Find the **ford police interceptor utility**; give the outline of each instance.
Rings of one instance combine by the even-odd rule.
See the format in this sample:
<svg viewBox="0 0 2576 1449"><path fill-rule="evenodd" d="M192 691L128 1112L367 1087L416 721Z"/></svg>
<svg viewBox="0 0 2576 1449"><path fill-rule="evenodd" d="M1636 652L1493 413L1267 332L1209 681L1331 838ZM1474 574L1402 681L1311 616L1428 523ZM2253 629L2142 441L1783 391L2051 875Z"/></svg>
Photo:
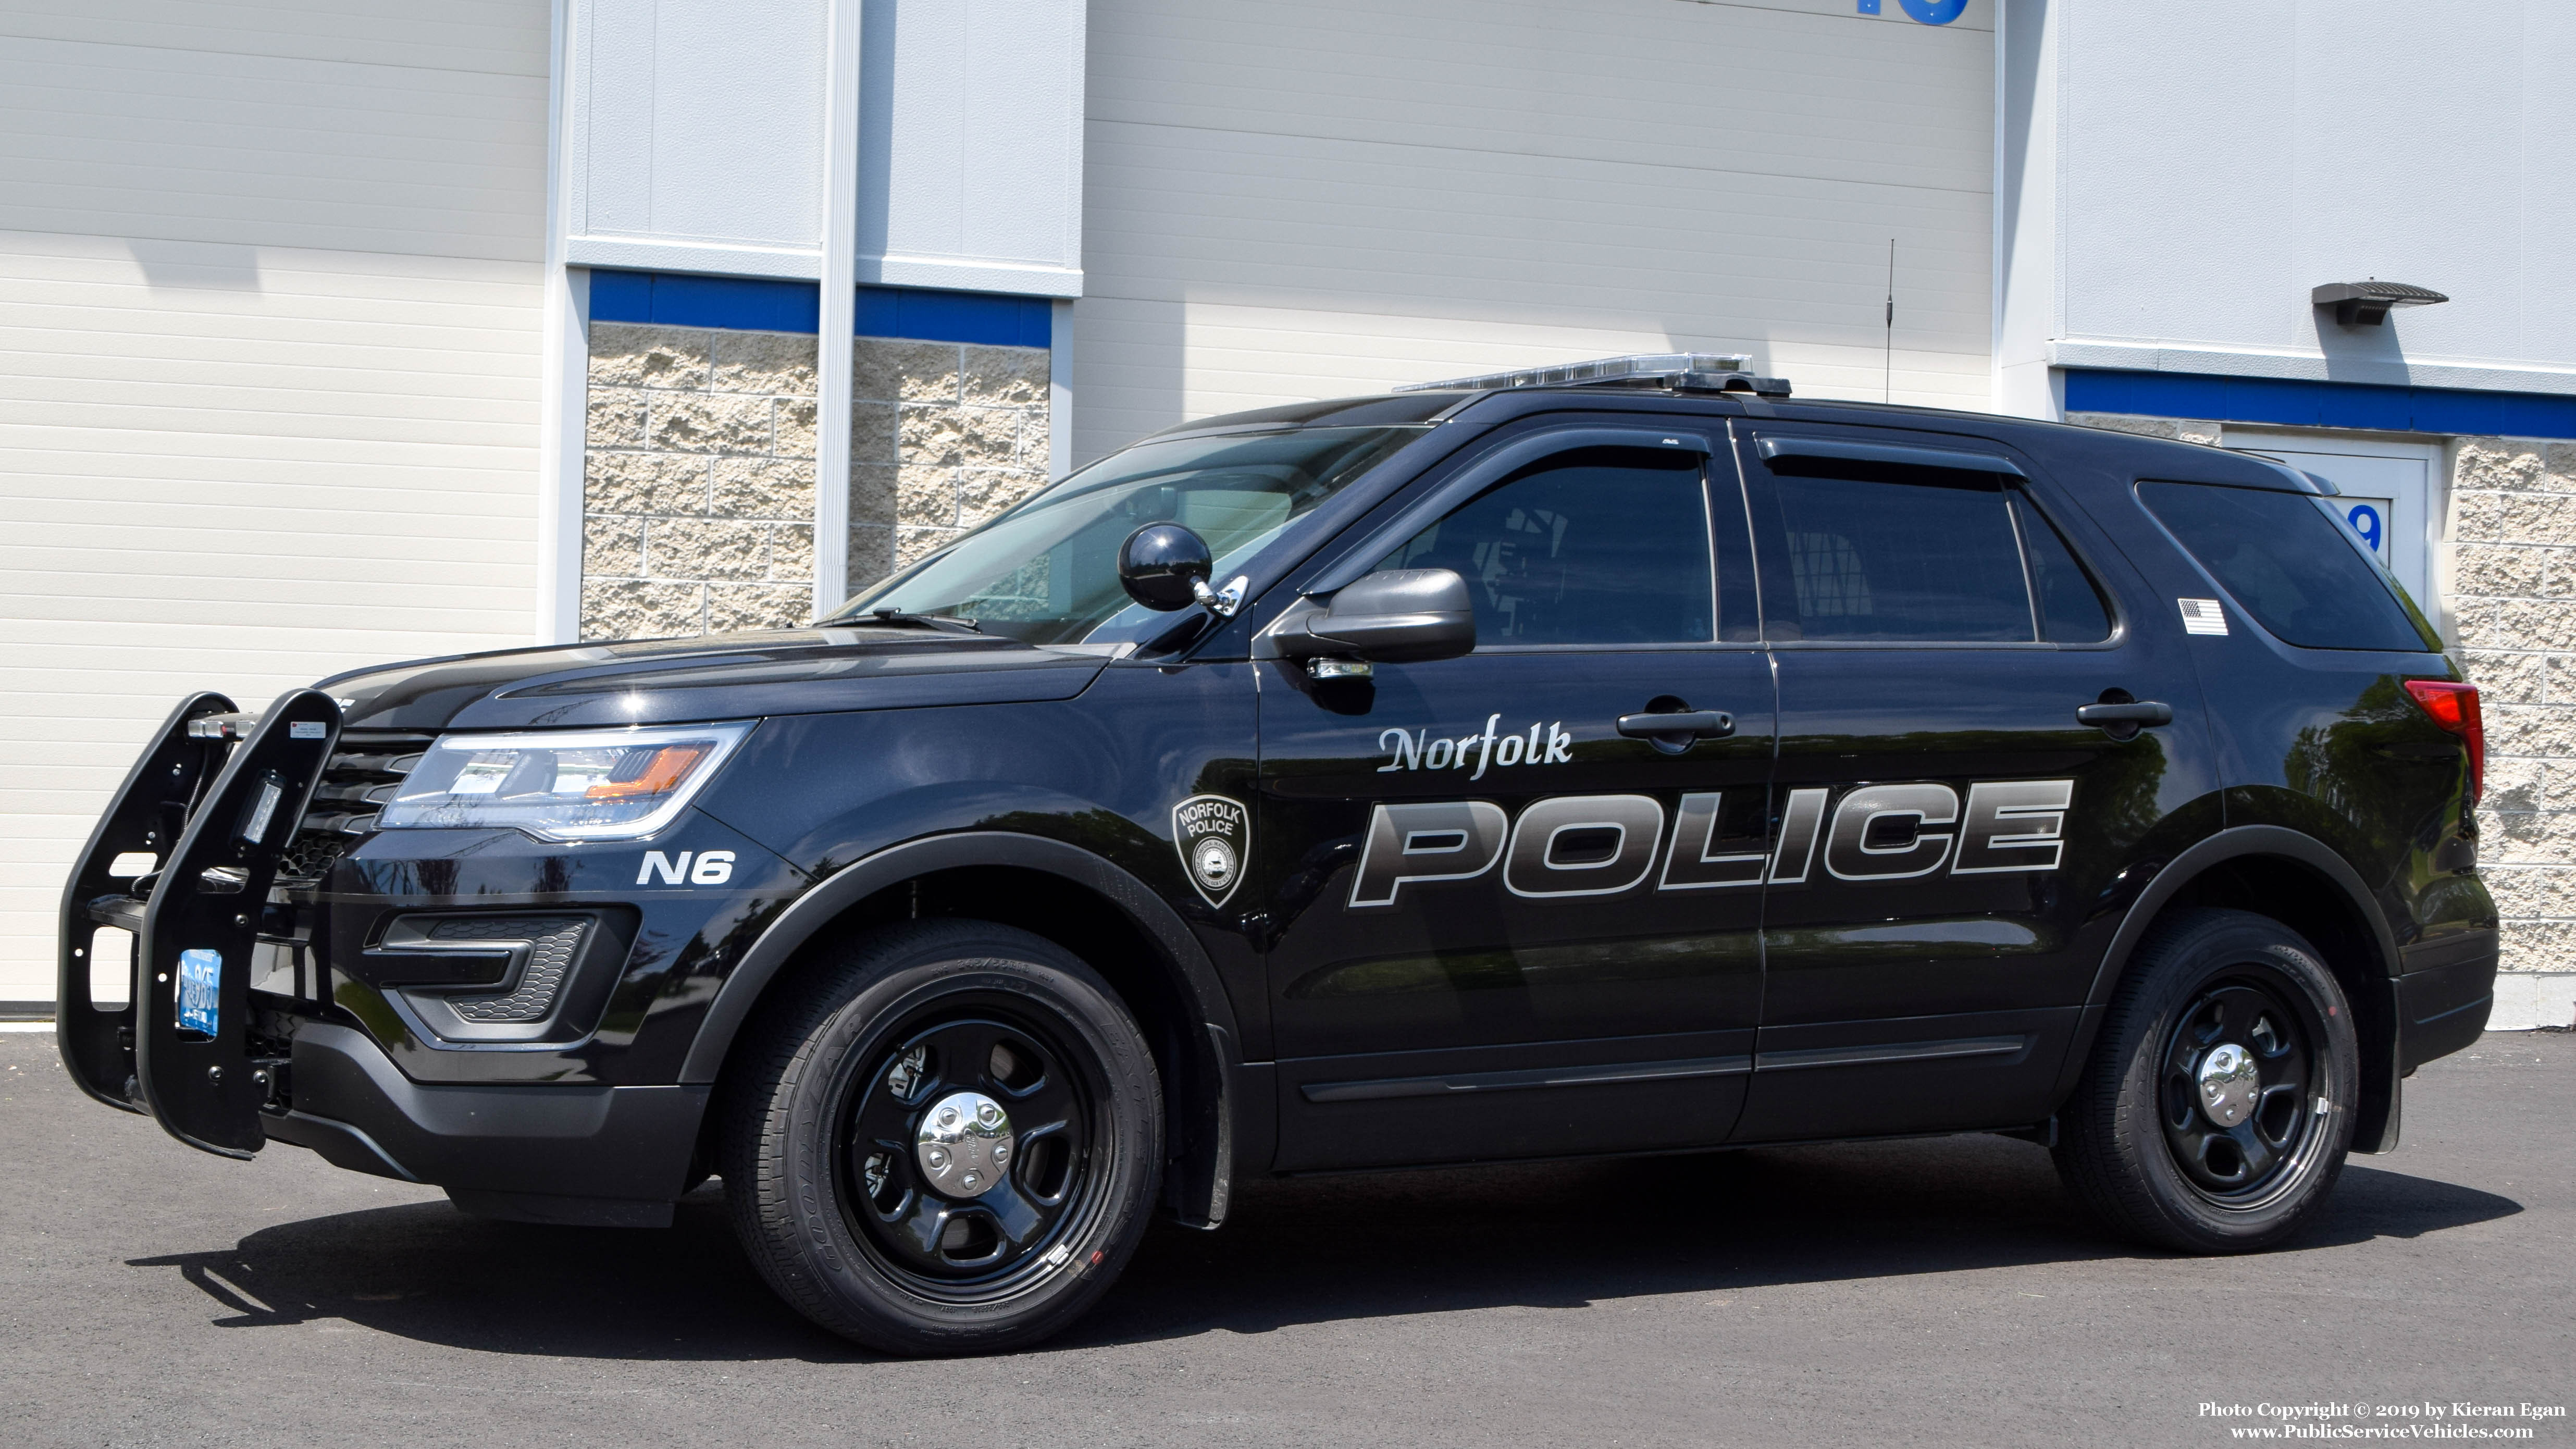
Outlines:
<svg viewBox="0 0 2576 1449"><path fill-rule="evenodd" d="M2402 1078L2482 1029L2498 955L2497 913L2476 872L2479 704L2411 603L2321 501L2332 486L2263 458L2118 434L1913 408L1801 403L1733 357L1626 358L1215 418L1163 433L1073 475L804 629L464 655L336 676L251 715L211 692L180 703L99 822L63 903L59 1045L81 1087L207 1151L244 1158L280 1140L357 1170L443 1187L466 1212L552 1223L652 1226L714 1174L757 1270L816 1323L901 1353L1018 1346L1063 1327L1105 1292L1155 1213L1212 1229L1247 1176L1976 1131L2034 1138L2111 1229L2185 1252L2277 1245L2318 1213L2348 1152L2396 1146Z"/></svg>

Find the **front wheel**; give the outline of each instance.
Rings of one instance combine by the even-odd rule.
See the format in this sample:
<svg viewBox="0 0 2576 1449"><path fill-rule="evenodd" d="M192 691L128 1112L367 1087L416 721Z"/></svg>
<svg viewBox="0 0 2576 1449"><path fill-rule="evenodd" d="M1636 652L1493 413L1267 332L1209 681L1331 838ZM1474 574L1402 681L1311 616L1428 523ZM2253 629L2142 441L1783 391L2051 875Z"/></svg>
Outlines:
<svg viewBox="0 0 2576 1449"><path fill-rule="evenodd" d="M1036 935L975 921L921 921L872 935L845 948L758 1026L750 1053L727 1083L722 1160L732 1218L749 1256L771 1288L821 1326L872 1347L903 1354L979 1352L1027 1345L1068 1325L1104 1293L1144 1233L1159 1178L1162 1112L1155 1066L1140 1031L1113 991L1083 963Z"/></svg>
<svg viewBox="0 0 2576 1449"><path fill-rule="evenodd" d="M2056 1164L2071 1188L2106 1223L2134 1238L2187 1252L2228 1253L2270 1248L2292 1236L2320 1210L2346 1158L2360 1085L2358 1048L2349 1002L2312 945L2280 923L2243 910L2191 909L2163 922L2141 948L2107 1015L2093 1058L2064 1114Z"/></svg>

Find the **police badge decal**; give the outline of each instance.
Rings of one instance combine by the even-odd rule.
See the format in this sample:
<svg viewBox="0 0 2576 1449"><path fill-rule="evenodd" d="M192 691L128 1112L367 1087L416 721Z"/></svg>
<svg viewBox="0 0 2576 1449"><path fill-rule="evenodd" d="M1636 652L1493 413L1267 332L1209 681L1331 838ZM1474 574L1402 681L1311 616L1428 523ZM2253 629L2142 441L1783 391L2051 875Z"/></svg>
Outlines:
<svg viewBox="0 0 2576 1449"><path fill-rule="evenodd" d="M1249 819L1245 806L1227 797L1201 794L1182 801L1173 808L1174 842L1191 883L1211 906L1221 908L1235 890L1249 856Z"/></svg>

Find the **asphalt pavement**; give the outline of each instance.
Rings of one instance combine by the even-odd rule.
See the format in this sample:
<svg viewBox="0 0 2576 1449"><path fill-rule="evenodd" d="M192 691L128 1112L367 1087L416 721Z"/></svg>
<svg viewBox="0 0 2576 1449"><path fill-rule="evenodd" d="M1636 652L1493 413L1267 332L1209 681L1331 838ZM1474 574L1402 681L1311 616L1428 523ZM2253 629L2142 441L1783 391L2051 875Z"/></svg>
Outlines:
<svg viewBox="0 0 2576 1449"><path fill-rule="evenodd" d="M2323 1222L2294 1248L2256 1257L2194 1260L2135 1250L2100 1235L2061 1190L2039 1147L1984 1137L1252 1184L1216 1234L1159 1226L1105 1305L1068 1335L1030 1353L961 1361L887 1361L811 1329L761 1289L729 1236L715 1187L693 1196L667 1231L553 1229L468 1219L433 1190L347 1173L283 1145L244 1165L186 1150L148 1121L86 1103L62 1074L47 1035L0 1035L0 1441L13 1444L468 1445L1160 1445L2225 1444L2266 1428L2446 1439L2462 1428L2576 1445L2562 1407L2576 1402L2576 1036L2498 1033L2408 1082L2403 1149L2352 1161Z"/></svg>

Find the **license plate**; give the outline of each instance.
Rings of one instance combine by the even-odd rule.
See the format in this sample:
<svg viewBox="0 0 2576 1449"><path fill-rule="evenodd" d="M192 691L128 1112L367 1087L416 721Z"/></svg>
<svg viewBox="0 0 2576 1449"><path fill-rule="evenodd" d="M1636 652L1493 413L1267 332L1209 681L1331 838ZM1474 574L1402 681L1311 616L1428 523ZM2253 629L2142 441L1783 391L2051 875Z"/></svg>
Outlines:
<svg viewBox="0 0 2576 1449"><path fill-rule="evenodd" d="M218 1035L220 986L222 958L219 951L211 949L193 949L182 952L179 959L179 1026L183 1029L201 1032L210 1037Z"/></svg>

